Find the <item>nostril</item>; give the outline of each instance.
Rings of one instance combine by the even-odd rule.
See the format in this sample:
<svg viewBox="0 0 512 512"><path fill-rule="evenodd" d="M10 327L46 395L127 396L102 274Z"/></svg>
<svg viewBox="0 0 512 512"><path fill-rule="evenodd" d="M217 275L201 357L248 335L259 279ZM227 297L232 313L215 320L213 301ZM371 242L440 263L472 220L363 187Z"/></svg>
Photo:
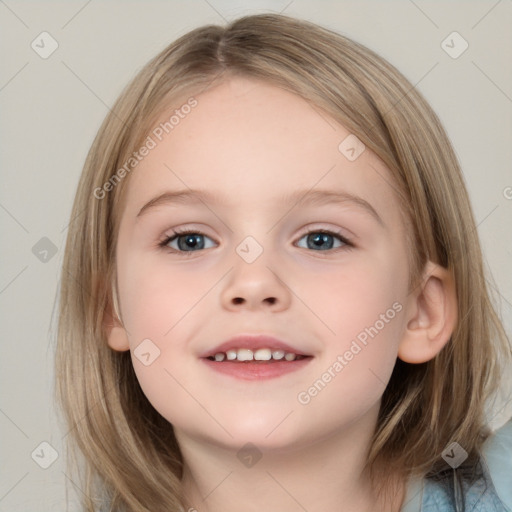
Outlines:
<svg viewBox="0 0 512 512"><path fill-rule="evenodd" d="M232 299L232 302L235 304L241 304L245 302L246 301L244 298L240 297L236 297ZM272 305L276 303L277 299L275 297L271 297L264 299L264 300Z"/></svg>

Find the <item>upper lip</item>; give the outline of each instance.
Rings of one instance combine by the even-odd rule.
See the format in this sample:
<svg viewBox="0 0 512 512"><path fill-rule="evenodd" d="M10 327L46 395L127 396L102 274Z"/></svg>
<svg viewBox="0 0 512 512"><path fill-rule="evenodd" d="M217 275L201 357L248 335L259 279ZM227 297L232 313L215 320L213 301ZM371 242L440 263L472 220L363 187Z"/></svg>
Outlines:
<svg viewBox="0 0 512 512"><path fill-rule="evenodd" d="M282 350L287 353L293 353L297 355L308 355L297 348L279 339L269 335L261 334L243 334L231 338L226 341L221 343L213 348L205 351L200 355L201 358L205 358L213 356L218 353L222 352L226 352L231 349L237 349L241 348L255 350L266 348L273 350Z"/></svg>

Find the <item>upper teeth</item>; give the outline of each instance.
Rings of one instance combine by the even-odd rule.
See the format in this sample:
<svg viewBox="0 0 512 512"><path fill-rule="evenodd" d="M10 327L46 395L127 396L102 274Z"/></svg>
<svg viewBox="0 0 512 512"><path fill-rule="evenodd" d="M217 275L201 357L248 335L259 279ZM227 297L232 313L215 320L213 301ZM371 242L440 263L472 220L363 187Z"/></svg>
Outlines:
<svg viewBox="0 0 512 512"><path fill-rule="evenodd" d="M229 360L248 361L252 360L267 361L271 359L278 360L284 359L288 361L294 361L298 356L294 353L288 353L282 350L272 350L268 348L262 348L254 351L250 349L241 348L237 349L231 349L225 352L216 353L214 356L214 361L222 361L225 359Z"/></svg>

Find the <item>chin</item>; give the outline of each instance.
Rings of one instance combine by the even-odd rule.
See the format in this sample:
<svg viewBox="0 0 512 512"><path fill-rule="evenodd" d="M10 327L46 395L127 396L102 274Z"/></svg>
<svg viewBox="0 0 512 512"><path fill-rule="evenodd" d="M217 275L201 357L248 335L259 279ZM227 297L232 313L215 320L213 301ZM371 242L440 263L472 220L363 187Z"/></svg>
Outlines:
<svg viewBox="0 0 512 512"><path fill-rule="evenodd" d="M238 409L234 415L230 417L219 418L220 422L229 433L229 435L220 428L215 429L215 432L209 431L207 437L209 441L222 447L239 449L248 443L252 443L262 451L286 449L297 445L297 443L304 442L304 432L301 436L299 418L293 418L293 413L286 417L292 409L283 414L284 408L265 413L260 411L257 415L254 411L252 413Z"/></svg>

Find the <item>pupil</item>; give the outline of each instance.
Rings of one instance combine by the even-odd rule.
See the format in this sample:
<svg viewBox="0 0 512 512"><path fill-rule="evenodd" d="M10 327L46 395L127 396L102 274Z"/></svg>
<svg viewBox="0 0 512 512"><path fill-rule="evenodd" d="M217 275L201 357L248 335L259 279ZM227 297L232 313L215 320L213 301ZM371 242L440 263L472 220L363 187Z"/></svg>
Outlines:
<svg viewBox="0 0 512 512"><path fill-rule="evenodd" d="M192 248L203 248L205 242L201 243L198 239L201 235L193 234L187 234L180 238L181 239L177 242L180 248L180 250L184 250ZM181 244L181 242L184 238L184 244Z"/></svg>
<svg viewBox="0 0 512 512"><path fill-rule="evenodd" d="M328 249L332 248L332 239L330 244L327 244L327 247L321 245L329 241L328 239L333 237L326 233L318 233L310 235L310 236L315 246L324 249Z"/></svg>

